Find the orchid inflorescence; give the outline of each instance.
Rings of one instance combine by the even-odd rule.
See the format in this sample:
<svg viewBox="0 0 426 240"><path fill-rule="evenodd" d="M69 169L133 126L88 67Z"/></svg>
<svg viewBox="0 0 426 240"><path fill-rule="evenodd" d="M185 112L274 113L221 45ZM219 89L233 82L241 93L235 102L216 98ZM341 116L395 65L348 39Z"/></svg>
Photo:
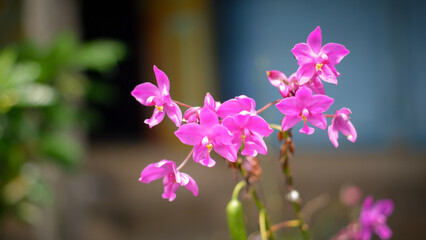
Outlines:
<svg viewBox="0 0 426 240"><path fill-rule="evenodd" d="M254 169L258 169L257 154L267 155L267 147L263 138L269 136L275 128L282 135L291 136L291 129L303 120L303 126L298 132L309 135L316 131L313 127L308 126L308 122L313 126L324 130L328 128L329 140L337 149L339 132L346 136L349 141L355 142L358 134L350 120L351 109L347 108L336 109L334 114L325 114L333 104L334 99L326 95L322 81L337 85L337 78L340 74L335 67L349 52L342 44L330 43L322 46L322 39L321 30L319 26L308 36L306 43L300 43L295 45L292 51L299 67L296 72L288 77L283 73L277 70L266 71L267 78L272 85L278 88L282 98L272 102L260 109L256 110L256 102L252 98L242 95L221 103L216 100L207 92L203 107L194 107L172 99L170 95L170 83L166 74L154 65L154 71L157 82L157 86L149 82L138 85L131 93L142 105L155 107L152 117L144 121L151 128L159 124L167 115L178 128L175 132L176 137L184 144L193 146L192 150L178 167L175 162L165 159L148 165L141 173L139 181L144 183L163 178L164 190L162 197L171 201L175 200L177 190L181 185L191 191L194 196L198 196L198 187L194 179L187 174L180 171L192 156L194 162L207 167L215 167L216 161L211 156L212 150L224 158L233 168L238 168L249 183L247 175ZM383 230L384 222L378 228L372 221L374 214L370 208L372 199L367 199L364 205L365 210L361 215L360 223L367 223L362 233L362 239L370 239L363 236L370 236L373 228L384 240L390 233ZM279 127L264 120L259 114L274 104L284 116ZM293 142L285 141L283 155L287 155L288 143L293 148ZM179 105L187 108L183 115ZM388 205L392 203L385 202L388 206L386 214L392 211ZM326 118L331 118L331 125L327 124ZM289 189L295 191L290 180ZM303 233L303 223L300 227ZM245 157L244 161L241 156Z"/></svg>

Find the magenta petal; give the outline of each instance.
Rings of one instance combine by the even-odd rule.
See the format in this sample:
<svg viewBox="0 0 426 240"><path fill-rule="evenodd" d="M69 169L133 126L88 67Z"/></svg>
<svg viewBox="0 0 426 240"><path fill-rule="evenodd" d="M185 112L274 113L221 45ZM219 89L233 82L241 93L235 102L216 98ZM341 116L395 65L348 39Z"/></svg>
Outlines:
<svg viewBox="0 0 426 240"><path fill-rule="evenodd" d="M235 117L234 117L229 116L222 120L222 125L226 127L231 133L240 132L241 128L240 124L235 120Z"/></svg>
<svg viewBox="0 0 426 240"><path fill-rule="evenodd" d="M296 76L299 82L299 85L301 85L305 84L310 81L316 72L315 65L316 64L311 63L310 65L309 63L300 66L297 71Z"/></svg>
<svg viewBox="0 0 426 240"><path fill-rule="evenodd" d="M209 108L207 107L203 107L200 112L200 122L204 129L207 130L215 125L219 124L219 120L217 114Z"/></svg>
<svg viewBox="0 0 426 240"><path fill-rule="evenodd" d="M299 43L298 45L297 43L291 51L294 55L294 56L298 61L298 65L302 65L311 63L312 64L313 64L315 59L315 55L307 44L303 43Z"/></svg>
<svg viewBox="0 0 426 240"><path fill-rule="evenodd" d="M176 196L175 192L176 192L180 185L178 183L174 183L172 182L164 186L164 194L163 192L162 197L163 199L167 199L171 202L175 200Z"/></svg>
<svg viewBox="0 0 426 240"><path fill-rule="evenodd" d="M210 157L210 153L207 152L204 159L202 159L197 163L201 163L200 164L207 167L211 167L215 166L216 162Z"/></svg>
<svg viewBox="0 0 426 240"><path fill-rule="evenodd" d="M168 96L169 94L170 84L169 80L167 76L164 72L159 69L154 65L154 67L153 67L157 82L158 87L162 96Z"/></svg>
<svg viewBox="0 0 426 240"><path fill-rule="evenodd" d="M194 162L198 163L200 161L206 157L208 151L206 147L201 144L197 144L199 145L195 145L193 149L193 158Z"/></svg>
<svg viewBox="0 0 426 240"><path fill-rule="evenodd" d="M172 161L170 161L165 159L159 162L150 164L146 167L143 170L139 179L140 182L145 183L149 183L154 180L162 178L168 174L168 173L173 171L174 168L176 168L176 164Z"/></svg>
<svg viewBox="0 0 426 240"><path fill-rule="evenodd" d="M315 113L322 113L328 110L333 103L334 101L334 99L327 96L328 95L323 95L320 94L312 96L311 104L309 107L309 111Z"/></svg>
<svg viewBox="0 0 426 240"><path fill-rule="evenodd" d="M197 184L194 179L187 174L185 173L180 173L182 178L187 180L185 181L188 182L184 185L183 186L193 193L194 196L198 196L199 194L199 192Z"/></svg>
<svg viewBox="0 0 426 240"><path fill-rule="evenodd" d="M152 117L150 119L146 119L144 122L144 123L149 125L150 128L157 125L164 119L165 113L164 111L160 111L156 108L155 107Z"/></svg>
<svg viewBox="0 0 426 240"><path fill-rule="evenodd" d="M314 133L315 129L311 127L308 126L306 122L304 122L304 124L303 128L299 130L300 133L304 133L308 135L310 135Z"/></svg>
<svg viewBox="0 0 426 240"><path fill-rule="evenodd" d="M235 149L231 144L227 145L217 144L219 145L214 145L214 151L229 161L234 162L235 162L237 157L237 153Z"/></svg>
<svg viewBox="0 0 426 240"><path fill-rule="evenodd" d="M317 26L317 28L313 31L310 34L307 39L307 44L312 50L316 55L318 55L321 49L322 45L322 39L321 30L319 26Z"/></svg>
<svg viewBox="0 0 426 240"><path fill-rule="evenodd" d="M393 201L389 199L381 199L383 200L379 200L375 203L374 210L374 211L385 215L388 216L391 214L392 214L394 207Z"/></svg>
<svg viewBox="0 0 426 240"><path fill-rule="evenodd" d="M322 66L321 74L319 76L322 80L329 83L336 84L337 86L337 81L336 77L340 74L337 73L337 71L332 71L336 69L331 65L327 64Z"/></svg>
<svg viewBox="0 0 426 240"><path fill-rule="evenodd" d="M268 79L273 86L277 87L281 86L279 85L288 79L287 78L285 74L277 70L269 70L271 71L266 71L266 72Z"/></svg>
<svg viewBox="0 0 426 240"><path fill-rule="evenodd" d="M296 100L299 106L300 105L301 105L305 107L310 107L316 101L313 101L312 92L313 91L305 86L303 86L299 88L295 95ZM311 110L310 108L309 110Z"/></svg>
<svg viewBox="0 0 426 240"><path fill-rule="evenodd" d="M302 120L302 117L298 115L285 115L282 121L282 130L285 131L293 127Z"/></svg>
<svg viewBox="0 0 426 240"><path fill-rule="evenodd" d="M268 124L262 117L258 116L251 116L246 126L246 128L253 132L255 132L261 135L262 136L268 137L273 131L269 126Z"/></svg>
<svg viewBox="0 0 426 240"><path fill-rule="evenodd" d="M288 114L290 115L299 114L300 110L298 106L297 105L297 101L296 97L288 97L283 99L278 103L276 105L277 109L283 114Z"/></svg>
<svg viewBox="0 0 426 240"><path fill-rule="evenodd" d="M389 239L392 237L392 231L387 225L383 224L376 226L375 229L376 234L380 237L380 239L384 240Z"/></svg>
<svg viewBox="0 0 426 240"><path fill-rule="evenodd" d="M216 103L214 99L211 95L210 93L207 93L204 100L204 106L206 106L213 111L216 111Z"/></svg>
<svg viewBox="0 0 426 240"><path fill-rule="evenodd" d="M241 154L247 156L255 156L259 153L265 155L267 154L267 147L263 139L260 135L256 133L252 133L252 134L247 136L245 140L245 146Z"/></svg>
<svg viewBox="0 0 426 240"><path fill-rule="evenodd" d="M132 96L143 105L147 106L151 106L155 105L155 102L147 100L150 98L154 97L161 100L161 96L159 90L156 86L151 83L144 83L142 84L137 85L131 93Z"/></svg>
<svg viewBox="0 0 426 240"><path fill-rule="evenodd" d="M323 113L312 113L307 116L307 121L313 125L321 129L325 129L327 128L327 124L325 116L324 117Z"/></svg>
<svg viewBox="0 0 426 240"><path fill-rule="evenodd" d="M171 103L167 105L165 109L168 117L174 122L177 127L181 126L182 118L182 114L181 110L178 105L174 102L171 102Z"/></svg>
<svg viewBox="0 0 426 240"><path fill-rule="evenodd" d="M182 125L181 125L177 131L175 131L175 134L179 139L182 143L189 145L196 145L200 143L204 136L202 127L198 124L194 123L190 123Z"/></svg>
<svg viewBox="0 0 426 240"><path fill-rule="evenodd" d="M329 139L333 145L334 145L336 149L337 148L339 144L338 143L338 131L333 128L333 125L330 125L328 128L328 133Z"/></svg>
<svg viewBox="0 0 426 240"><path fill-rule="evenodd" d="M328 43L322 47L321 52L322 53L326 54L330 63L330 64L335 65L339 64L340 62L349 52L343 45L334 43Z"/></svg>

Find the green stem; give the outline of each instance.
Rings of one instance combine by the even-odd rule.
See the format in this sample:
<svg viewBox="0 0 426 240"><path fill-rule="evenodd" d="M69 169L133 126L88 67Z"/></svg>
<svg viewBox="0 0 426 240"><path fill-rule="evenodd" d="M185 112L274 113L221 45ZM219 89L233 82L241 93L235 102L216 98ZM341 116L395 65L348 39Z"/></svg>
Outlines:
<svg viewBox="0 0 426 240"><path fill-rule="evenodd" d="M281 147L280 159L282 170L285 176L286 181L286 185L288 193L291 193L292 191L296 191L293 184L293 179L290 168L289 163L290 154L294 152L292 139L290 130L282 133L284 137L283 143ZM301 211L300 202L300 198L296 199L290 199L293 205L296 216L299 221L299 228L305 240L311 240L310 235L308 229L308 225L304 222L303 217Z"/></svg>
<svg viewBox="0 0 426 240"><path fill-rule="evenodd" d="M235 187L232 194L232 199L238 199L238 196L241 189L245 186L246 186L246 182L247 181L243 180L239 182Z"/></svg>
<svg viewBox="0 0 426 240"><path fill-rule="evenodd" d="M270 225L266 211L262 203L258 197L256 192L254 188L252 187L251 186L250 191L250 192L254 201L256 205L259 210L259 221L260 229L262 240L266 240L270 239L271 240L275 239L273 233L270 228Z"/></svg>

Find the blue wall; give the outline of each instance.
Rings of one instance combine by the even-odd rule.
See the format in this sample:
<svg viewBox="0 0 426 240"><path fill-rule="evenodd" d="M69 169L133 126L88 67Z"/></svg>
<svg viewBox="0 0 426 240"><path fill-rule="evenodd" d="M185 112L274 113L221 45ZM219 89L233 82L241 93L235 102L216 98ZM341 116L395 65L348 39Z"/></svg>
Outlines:
<svg viewBox="0 0 426 240"><path fill-rule="evenodd" d="M222 94L222 101L238 95L245 94L255 99L259 107L280 97L278 90L270 85L265 74L266 70L281 70L288 76L297 70L298 65L290 51L296 43L306 42L307 35L317 26L321 26L324 44L330 42L341 43L352 52L336 67L341 74L338 85L326 84L326 93L336 100L329 112L342 107L349 107L352 111L352 120L358 132L357 144L350 147L384 147L402 143L422 147L426 141L426 103L424 92L426 88L425 75L423 71L426 67L426 1L368 1L364 0L352 1L265 1L246 0L242 1L217 1L215 7L218 53ZM313 137L297 134L296 140L312 146L332 146L328 139L326 131L318 129ZM268 121L279 123L281 116L277 109L271 109L262 114ZM344 146L352 145L341 136L340 143Z"/></svg>

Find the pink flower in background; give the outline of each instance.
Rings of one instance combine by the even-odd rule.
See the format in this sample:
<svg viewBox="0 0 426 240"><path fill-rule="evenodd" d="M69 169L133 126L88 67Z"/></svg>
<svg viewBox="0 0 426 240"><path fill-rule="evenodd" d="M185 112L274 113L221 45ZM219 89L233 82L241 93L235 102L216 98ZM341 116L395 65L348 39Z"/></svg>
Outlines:
<svg viewBox="0 0 426 240"><path fill-rule="evenodd" d="M299 84L302 85L310 81L313 77L318 76L324 81L331 83L337 84L337 77L340 75L337 71L334 66L340 63L340 62L349 52L343 45L334 43L329 43L323 46L322 45L322 37L319 25L307 38L307 43L302 43L296 44L294 48L291 50L298 62L299 67L297 71L297 79L299 80Z"/></svg>
<svg viewBox="0 0 426 240"><path fill-rule="evenodd" d="M143 105L148 106L155 106L154 112L151 118L144 121L151 128L156 125L160 123L164 118L165 114L174 122L177 127L181 126L182 117L182 113L180 109L177 104L173 102L171 98L169 93L170 85L169 80L167 76L164 72L160 70L154 65L154 71L156 78L158 87L150 83L142 83L135 87L131 94L138 101Z"/></svg>
<svg viewBox="0 0 426 240"><path fill-rule="evenodd" d="M244 111L234 116L229 116L224 119L222 124L232 133L234 137L232 141L237 152L240 149L242 141L244 144L244 148L241 154L247 156L256 156L258 153L266 155L267 153L267 148L263 138L269 136L273 131L265 120L259 116L255 115L251 115L248 111Z"/></svg>
<svg viewBox="0 0 426 240"><path fill-rule="evenodd" d="M282 99L276 106L280 112L285 115L282 121L282 130L285 131L293 127L302 120L304 121L304 127L298 131L304 133L310 135L314 133L314 128L308 127L307 121L313 125L317 127L322 129L326 129L327 123L323 112L327 111L332 104L334 100L328 96L319 94L315 95L312 95L312 90L304 86L302 86L296 93L294 97L290 97Z"/></svg>
<svg viewBox="0 0 426 240"><path fill-rule="evenodd" d="M220 124L217 114L205 105L200 112L200 124L194 123L183 124L175 133L181 142L185 144L194 146L193 153L193 157L194 161L208 167L213 167L216 163L210 156L210 152L213 150L220 155L231 162L235 162L237 153L232 143L233 136L228 129Z"/></svg>
<svg viewBox="0 0 426 240"><path fill-rule="evenodd" d="M365 240L371 239L373 232L377 234L381 239L388 239L392 236L392 232L390 228L386 224L387 219L393 211L394 207L393 201L389 199L384 199L376 201L373 205L374 200L372 196L368 196L364 201L362 207L359 219L360 225L361 223L360 239Z"/></svg>
<svg viewBox="0 0 426 240"><path fill-rule="evenodd" d="M328 128L328 133L330 141L332 142L336 149L338 146L338 134L339 130L343 135L345 135L349 141L354 142L356 141L357 135L356 129L355 129L353 125L349 120L349 116L351 113L350 109L346 108L341 108L340 110L336 110L334 118L333 117L332 123Z"/></svg>
<svg viewBox="0 0 426 240"><path fill-rule="evenodd" d="M163 178L164 189L164 193L162 194L162 198L172 201L177 197L175 193L180 185L186 188L193 193L194 196L198 196L198 187L194 179L187 174L178 171L174 162L165 159L159 162L150 164L142 171L140 176L139 181L143 183L149 183L154 180L158 179Z"/></svg>

